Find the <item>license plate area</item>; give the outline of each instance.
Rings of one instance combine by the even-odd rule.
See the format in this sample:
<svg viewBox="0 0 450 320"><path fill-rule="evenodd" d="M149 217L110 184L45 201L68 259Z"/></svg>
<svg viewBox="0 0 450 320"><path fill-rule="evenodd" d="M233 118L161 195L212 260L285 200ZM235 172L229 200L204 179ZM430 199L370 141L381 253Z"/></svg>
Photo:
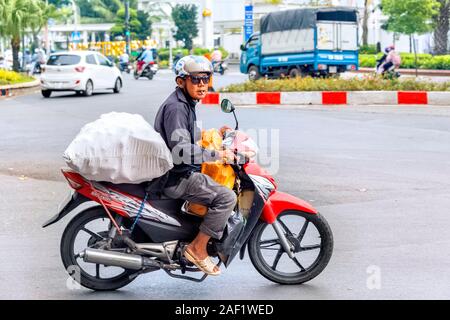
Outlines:
<svg viewBox="0 0 450 320"><path fill-rule="evenodd" d="M337 73L337 66L329 66L329 73Z"/></svg>

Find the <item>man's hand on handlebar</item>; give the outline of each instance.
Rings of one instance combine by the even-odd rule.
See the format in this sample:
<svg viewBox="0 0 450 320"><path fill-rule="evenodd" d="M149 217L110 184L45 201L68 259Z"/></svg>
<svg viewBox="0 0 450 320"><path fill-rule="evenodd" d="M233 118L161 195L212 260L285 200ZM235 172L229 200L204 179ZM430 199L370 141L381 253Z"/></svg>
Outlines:
<svg viewBox="0 0 450 320"><path fill-rule="evenodd" d="M226 125L222 126L219 130L220 133L222 137L223 137L226 131L232 131L233 129Z"/></svg>
<svg viewBox="0 0 450 320"><path fill-rule="evenodd" d="M232 150L228 149L226 149L218 151L224 163L231 164L235 163L235 162L237 158L235 154Z"/></svg>

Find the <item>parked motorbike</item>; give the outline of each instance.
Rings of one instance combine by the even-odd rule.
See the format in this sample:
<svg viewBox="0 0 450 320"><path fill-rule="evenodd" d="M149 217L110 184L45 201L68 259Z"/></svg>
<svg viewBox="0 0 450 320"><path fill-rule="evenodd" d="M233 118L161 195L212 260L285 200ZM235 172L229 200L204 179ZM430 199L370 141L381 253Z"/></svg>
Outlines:
<svg viewBox="0 0 450 320"><path fill-rule="evenodd" d="M134 70L134 77L137 81L140 77L145 77L149 79L150 80L152 80L157 71L157 66L155 66L155 62L153 61L148 62L150 63L145 64L138 71L137 62L135 63Z"/></svg>
<svg viewBox="0 0 450 320"><path fill-rule="evenodd" d="M225 71L228 69L228 65L226 61L223 60L215 63L214 64L214 72L217 73L221 73L219 74L224 75Z"/></svg>
<svg viewBox="0 0 450 320"><path fill-rule="evenodd" d="M158 192L149 192L157 189L158 179L139 185L102 183L88 180L72 170L63 169L62 172L73 191L61 205L56 215L42 225L48 227L74 211L79 211L66 226L61 239L60 251L63 264L71 276L84 287L96 290L115 290L128 284L142 274L162 270L171 277L200 282L208 276L193 276L199 269L184 258L185 247L197 236L202 218L190 210L187 201L168 198ZM238 160L231 164L237 177L233 188L239 200L228 221L223 237L219 240L211 239L207 247L209 255L228 268L237 254L242 260L247 248L251 263L263 277L280 284L301 284L314 278L322 272L331 258L333 247L333 234L327 222L310 204L289 194L278 191L276 181L253 159L254 151L248 147L255 143L239 129L234 107L229 100L224 99L220 105L225 113L233 113L236 121L236 128L225 133L223 144L234 151Z"/></svg>

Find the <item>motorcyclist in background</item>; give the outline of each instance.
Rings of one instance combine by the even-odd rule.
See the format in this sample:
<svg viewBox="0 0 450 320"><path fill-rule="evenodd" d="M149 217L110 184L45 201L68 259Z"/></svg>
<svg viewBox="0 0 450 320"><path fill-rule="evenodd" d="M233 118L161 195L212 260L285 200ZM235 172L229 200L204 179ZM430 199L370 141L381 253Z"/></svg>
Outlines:
<svg viewBox="0 0 450 320"><path fill-rule="evenodd" d="M150 48L144 47L142 47L141 52L138 56L136 60L137 60L137 72L140 73L144 70L144 68L149 62L153 61L153 53Z"/></svg>
<svg viewBox="0 0 450 320"><path fill-rule="evenodd" d="M120 70L122 71L126 71L127 68L129 63L129 56L125 50L120 56L119 59Z"/></svg>
<svg viewBox="0 0 450 320"><path fill-rule="evenodd" d="M215 49L211 55L211 61L214 69L216 68L216 64L220 63L222 60L222 53L216 45Z"/></svg>
<svg viewBox="0 0 450 320"><path fill-rule="evenodd" d="M401 58L399 54L395 51L395 47L392 45L385 48L385 52L383 56L378 60L377 61L377 73L380 74L385 74L385 73L393 68L395 69L400 67L401 63Z"/></svg>

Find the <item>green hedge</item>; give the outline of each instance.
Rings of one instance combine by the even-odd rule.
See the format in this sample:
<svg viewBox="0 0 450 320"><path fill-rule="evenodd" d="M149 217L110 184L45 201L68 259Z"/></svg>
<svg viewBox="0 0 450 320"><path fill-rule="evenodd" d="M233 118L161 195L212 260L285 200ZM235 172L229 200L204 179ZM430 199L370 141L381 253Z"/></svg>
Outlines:
<svg viewBox="0 0 450 320"><path fill-rule="evenodd" d="M158 52L159 59L160 61L165 60L169 61L169 49L163 48L164 49L160 49L156 52ZM173 48L172 51L173 57L179 52L177 51L181 51L183 55L184 56L189 54L189 50L182 48Z"/></svg>
<svg viewBox="0 0 450 320"><path fill-rule="evenodd" d="M395 79L391 80L383 79L377 76L368 76L361 78L346 79L330 78L314 78L308 77L304 78L286 79L270 80L262 79L255 81L249 81L239 84L233 84L221 89L220 92L281 92L304 91L403 91L450 91L450 82L438 83L414 81L414 79L402 80Z"/></svg>
<svg viewBox="0 0 450 320"><path fill-rule="evenodd" d="M161 61L165 60L169 61L169 49L165 48L158 50L159 60ZM207 53L212 53L213 50L209 50L205 48L195 48L192 50L192 54L197 55L203 55ZM180 48L174 48L173 47L172 52L174 58L178 51L182 52L183 56L189 55L190 54L188 49ZM219 46L219 49L222 53L223 60L224 59L228 56L229 53L223 48Z"/></svg>
<svg viewBox="0 0 450 320"><path fill-rule="evenodd" d="M362 54L377 54L377 52L376 45L368 45L366 46L362 45L359 50L359 53Z"/></svg>
<svg viewBox="0 0 450 320"><path fill-rule="evenodd" d="M427 54L418 54L418 68L421 69L447 70L450 70L450 55L434 56ZM359 67L365 67L374 68L376 64L376 60L382 56L382 53L376 55L370 54L360 54L359 59ZM415 69L414 60L414 54L405 53L401 53L402 63L400 68L410 69Z"/></svg>
<svg viewBox="0 0 450 320"><path fill-rule="evenodd" d="M35 78L29 76L24 74L18 73L13 71L9 71L2 69L0 69L0 85L5 85L21 83L30 82L35 80Z"/></svg>

